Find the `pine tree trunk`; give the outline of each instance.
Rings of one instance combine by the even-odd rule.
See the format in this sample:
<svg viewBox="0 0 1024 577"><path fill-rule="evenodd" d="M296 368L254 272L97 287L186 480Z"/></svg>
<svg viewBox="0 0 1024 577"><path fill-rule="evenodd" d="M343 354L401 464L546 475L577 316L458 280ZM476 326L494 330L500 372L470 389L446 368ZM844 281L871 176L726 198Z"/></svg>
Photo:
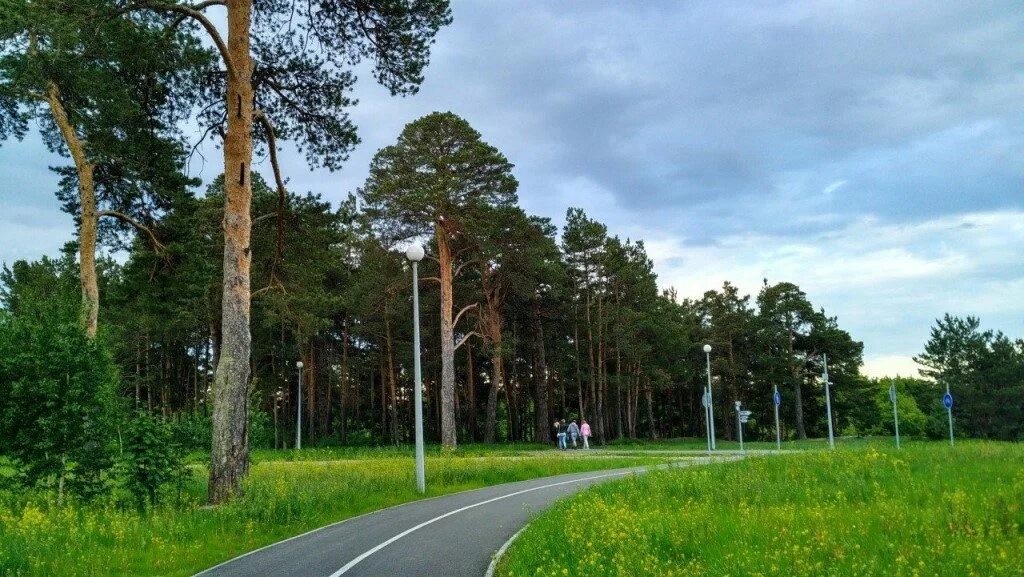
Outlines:
<svg viewBox="0 0 1024 577"><path fill-rule="evenodd" d="M589 281L589 265L584 268L586 279L586 301L585 316L587 333L588 371L589 401L591 407L596 406L595 363L595 357L593 333L593 329L591 315L592 300L591 289ZM587 420L585 415L581 408L580 420ZM596 422L594 426L599 426Z"/></svg>
<svg viewBox="0 0 1024 577"><path fill-rule="evenodd" d="M788 335L789 336L788 353L789 351L788 361L790 365L791 375L794 380L795 389L794 393L795 409L796 431L798 439L803 440L807 438L805 427L802 400L801 380L797 366L793 361L793 344L795 337L790 329Z"/></svg>
<svg viewBox="0 0 1024 577"><path fill-rule="evenodd" d="M533 373L535 396L535 441L545 443L550 441L550 421L548 409L548 401L549 389L545 351L543 325L540 313L539 297L535 294L532 300L532 313L531 318L533 325L534 347L534 360Z"/></svg>
<svg viewBox="0 0 1024 577"><path fill-rule="evenodd" d="M807 438L804 421L802 402L802 390L801 383L798 379L795 383L794 398L795 405L796 431L798 439L803 440Z"/></svg>
<svg viewBox="0 0 1024 577"><path fill-rule="evenodd" d="M488 296L485 323L487 327L487 335L491 347L492 377L488 394L484 442L489 443L495 443L497 400L498 393L503 384L504 377L502 347L502 333L500 313L494 300ZM509 407L510 416L513 407Z"/></svg>
<svg viewBox="0 0 1024 577"><path fill-rule="evenodd" d="M438 222L435 228L435 236L437 240L440 284L441 371L440 412L442 446L447 449L455 449L457 444L454 399L455 393L454 356L453 295L453 262L447 234Z"/></svg>
<svg viewBox="0 0 1024 577"><path fill-rule="evenodd" d="M649 427L649 435L650 439L655 440L658 438L656 423L654 418L653 403L653 392L650 386L650 382L645 389L646 404L646 408Z"/></svg>
<svg viewBox="0 0 1024 577"><path fill-rule="evenodd" d="M223 143L225 170L224 242L221 350L213 387L212 441L208 499L211 504L223 503L241 491L241 481L249 469L248 423L248 388L250 373L251 334L250 330L251 200L251 178L253 99L251 79L250 34L252 0L227 0L228 37L227 46L233 72L228 74L226 96L227 128Z"/></svg>
<svg viewBox="0 0 1024 577"><path fill-rule="evenodd" d="M47 99L51 114L66 144L75 164L78 180L80 208L79 250L80 254L80 279L82 295L82 302L80 322L88 337L93 339L96 335L98 325L99 295L95 258L97 235L97 221L94 176L94 165L86 158L86 146L75 131L60 98L60 93L56 83L50 82Z"/></svg>
<svg viewBox="0 0 1024 577"><path fill-rule="evenodd" d="M476 440L477 436L476 406L475 391L475 383L473 361L473 357L471 343L467 341L466 345L467 355L467 404L468 406L466 410L468 426L468 434L470 441Z"/></svg>
<svg viewBox="0 0 1024 577"><path fill-rule="evenodd" d="M595 415L596 437L602 446L605 442L604 398L605 380L605 349L604 345L605 335L605 331L603 299L599 295L598 300L598 326L597 359L597 389L596 394Z"/></svg>
<svg viewBox="0 0 1024 577"><path fill-rule="evenodd" d="M501 381L503 378L503 362L499 353L492 356L492 377L488 393L484 443L494 443L496 435L496 421L497 399Z"/></svg>
<svg viewBox="0 0 1024 577"><path fill-rule="evenodd" d="M393 341L390 329L390 322L386 315L385 320L387 352L388 376L388 398L390 417L390 424L392 441L396 446L399 442L399 429L397 413L396 379L393 350Z"/></svg>
<svg viewBox="0 0 1024 577"><path fill-rule="evenodd" d="M342 345L341 372L341 384L339 394L339 435L340 441L343 445L347 443L347 415L350 378L349 357L349 331L348 318L343 318Z"/></svg>

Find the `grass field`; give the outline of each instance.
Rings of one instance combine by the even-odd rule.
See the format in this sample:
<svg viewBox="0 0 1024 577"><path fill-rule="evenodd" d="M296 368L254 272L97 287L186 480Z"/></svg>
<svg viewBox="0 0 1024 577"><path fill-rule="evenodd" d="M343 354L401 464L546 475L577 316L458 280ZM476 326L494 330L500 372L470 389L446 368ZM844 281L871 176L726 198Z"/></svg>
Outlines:
<svg viewBox="0 0 1024 577"><path fill-rule="evenodd" d="M498 576L722 576L815 575L846 576L1024 576L1024 445L961 441L954 450L942 443L910 443L900 452L880 443L866 448L760 457L719 466L655 472L595 487L560 504L534 521L512 546L498 568Z"/></svg>
<svg viewBox="0 0 1024 577"><path fill-rule="evenodd" d="M202 506L205 489L205 456L195 455L190 458L193 480L178 505L164 505L146 514L109 505L56 505L51 494L0 492L0 575L66 575L70 576L143 575L185 576L246 551L342 519L419 498L414 489L412 450L408 448L390 449L312 449L300 451L257 451L244 497L228 505L212 509ZM507 447L466 447L449 456L432 449L426 461L429 496L554 474L665 462L665 458L635 454L601 456L538 450L544 446L523 445Z"/></svg>

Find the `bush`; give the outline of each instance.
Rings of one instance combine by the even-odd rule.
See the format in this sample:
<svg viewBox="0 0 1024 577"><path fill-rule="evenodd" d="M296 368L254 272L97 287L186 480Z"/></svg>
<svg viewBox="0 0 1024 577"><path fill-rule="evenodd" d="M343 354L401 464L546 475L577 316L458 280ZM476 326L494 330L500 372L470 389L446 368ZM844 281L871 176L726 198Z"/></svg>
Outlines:
<svg viewBox="0 0 1024 577"><path fill-rule="evenodd" d="M166 486L180 488L186 477L186 470L182 463L183 451L175 441L171 425L166 420L140 411L129 420L123 436L122 447L123 453L119 468L125 482L125 486L133 495L140 508L155 504L158 500L160 490Z"/></svg>
<svg viewBox="0 0 1024 577"><path fill-rule="evenodd" d="M104 489L107 468L111 467L115 435L118 375L113 358L98 340L88 338L77 324L40 311L16 315L0 312L0 398L4 399L0 412L0 453L10 456L22 466L26 482L56 488L60 498L67 491L84 496L90 496Z"/></svg>

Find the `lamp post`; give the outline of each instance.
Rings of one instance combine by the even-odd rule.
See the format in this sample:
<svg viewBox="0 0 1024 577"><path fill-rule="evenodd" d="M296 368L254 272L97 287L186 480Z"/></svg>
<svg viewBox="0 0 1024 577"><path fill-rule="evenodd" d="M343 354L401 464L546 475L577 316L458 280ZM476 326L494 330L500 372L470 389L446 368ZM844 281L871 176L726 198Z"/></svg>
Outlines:
<svg viewBox="0 0 1024 577"><path fill-rule="evenodd" d="M413 297L414 337L413 341L414 377L415 450L415 473L417 489L420 493L425 493L425 474L422 403L422 393L420 347L419 306L418 287L418 262L424 258L425 254L423 247L418 244L413 244L406 250L406 257L411 262L413 281Z"/></svg>
<svg viewBox="0 0 1024 577"><path fill-rule="evenodd" d="M303 367L304 365L302 361L297 361L296 366L298 370L298 390L296 437L295 449L301 449L302 410L302 385Z"/></svg>
<svg viewBox="0 0 1024 577"><path fill-rule="evenodd" d="M823 354L823 371L822 378L824 382L826 399L827 417L829 444L831 449L835 449L830 396L830 384L828 375L827 354Z"/></svg>
<svg viewBox="0 0 1024 577"><path fill-rule="evenodd" d="M706 355L706 360L708 400L708 409L711 450L716 451L714 418L713 411L713 397L711 381L710 353L712 349L711 344L705 344L703 350Z"/></svg>

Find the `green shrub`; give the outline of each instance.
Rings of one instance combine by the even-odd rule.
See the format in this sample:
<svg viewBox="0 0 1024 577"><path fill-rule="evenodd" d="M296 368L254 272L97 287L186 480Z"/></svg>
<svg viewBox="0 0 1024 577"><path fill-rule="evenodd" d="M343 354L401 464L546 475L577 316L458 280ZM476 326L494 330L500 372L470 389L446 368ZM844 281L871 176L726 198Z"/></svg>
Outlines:
<svg viewBox="0 0 1024 577"><path fill-rule="evenodd" d="M112 357L99 340L87 338L79 326L43 309L18 314L0 313L0 400L0 453L15 459L22 467L27 483L55 488L61 498L66 490L85 497L93 495L105 489L106 473L112 463L116 422L118 373Z"/></svg>
<svg viewBox="0 0 1024 577"><path fill-rule="evenodd" d="M128 422L122 437L122 456L118 468L127 489L131 492L140 508L157 503L161 488L168 487L180 488L186 477L186 470L183 464L183 451L175 441L171 424L162 418L140 411L135 414Z"/></svg>

